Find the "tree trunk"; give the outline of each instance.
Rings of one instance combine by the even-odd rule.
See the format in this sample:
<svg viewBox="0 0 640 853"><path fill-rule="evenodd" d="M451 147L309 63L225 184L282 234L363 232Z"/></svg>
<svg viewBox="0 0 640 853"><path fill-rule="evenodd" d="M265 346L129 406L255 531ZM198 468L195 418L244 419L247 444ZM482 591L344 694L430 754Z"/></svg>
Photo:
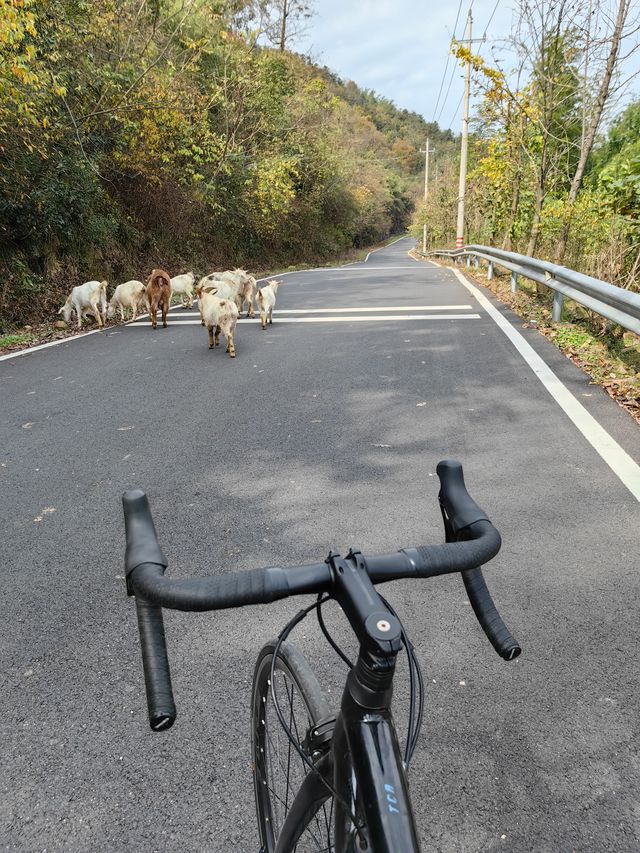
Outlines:
<svg viewBox="0 0 640 853"><path fill-rule="evenodd" d="M544 174L542 171L540 177L536 191L536 196L534 214L529 240L526 252L527 256L533 257L535 253L540 230L542 210L546 195ZM546 289L544 285L540 283L536 283L536 291L538 295L543 295Z"/></svg>
<svg viewBox="0 0 640 853"><path fill-rule="evenodd" d="M529 240L526 252L527 256L533 257L537 244L540 229L542 209L546 195L544 185L544 180L541 178L536 189L536 194L534 214L530 232Z"/></svg>
<svg viewBox="0 0 640 853"><path fill-rule="evenodd" d="M568 209L556 254L556 263L562 263L565 254L573 216L573 206L581 187L588 158L591 152L595 138L609 93L610 84L618 57L623 29L629 9L630 0L620 0L615 27L612 35L611 46L604 73L598 93L593 113L582 143L579 161L571 185L568 198Z"/></svg>
<svg viewBox="0 0 640 853"><path fill-rule="evenodd" d="M281 24L280 33L279 50L284 53L286 41L286 32L288 12L288 0L283 0Z"/></svg>
<svg viewBox="0 0 640 853"><path fill-rule="evenodd" d="M519 205L521 178L521 173L519 169L514 176L512 185L511 204L510 217L504 235L502 243L502 248L507 251L512 251L513 243L513 234Z"/></svg>

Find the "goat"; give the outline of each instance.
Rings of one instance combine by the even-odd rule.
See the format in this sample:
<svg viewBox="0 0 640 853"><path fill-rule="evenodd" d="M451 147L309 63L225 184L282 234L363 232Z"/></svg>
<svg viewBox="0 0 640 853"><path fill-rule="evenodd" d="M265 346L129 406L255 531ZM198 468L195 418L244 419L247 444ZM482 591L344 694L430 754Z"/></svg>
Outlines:
<svg viewBox="0 0 640 853"><path fill-rule="evenodd" d="M109 318L114 318L117 309L119 310L121 322L125 320L125 309L132 309L132 321L135 321L137 317L137 311L144 308L146 291L143 282L136 280L131 280L117 286L108 305L107 314Z"/></svg>
<svg viewBox="0 0 640 853"><path fill-rule="evenodd" d="M160 307L162 314L162 324L165 329L167 326L167 313L170 307L171 295L171 284L169 274L163 270L159 269L154 269L149 278L146 287L146 296L152 327L155 330L157 326L157 311Z"/></svg>
<svg viewBox="0 0 640 853"><path fill-rule="evenodd" d="M220 299L216 294L217 290L215 286L208 290L201 289L199 296L199 301L203 323L208 328L209 344L209 349L219 346L219 337L221 332L225 335L227 342L226 350L232 359L236 357L234 342L234 334L238 317L238 309L234 301L230 299Z"/></svg>
<svg viewBox="0 0 640 853"><path fill-rule="evenodd" d="M266 329L267 323L272 324L272 314L276 299L276 294L281 282L276 280L271 280L268 285L258 289L257 294L257 301L259 309L261 326L263 330Z"/></svg>
<svg viewBox="0 0 640 853"><path fill-rule="evenodd" d="M77 317L77 326L79 330L82 325L82 320L89 312L93 314L98 324L99 328L103 327L106 317L106 294L107 282L93 280L73 288L64 305L59 309L58 313L63 315L66 323L70 324L72 313L75 309Z"/></svg>
<svg viewBox="0 0 640 853"><path fill-rule="evenodd" d="M214 290L219 299L230 299L236 303L237 292L233 283L227 280L223 281L217 278L217 272L201 278L195 290L198 300L202 326L205 325L202 312L202 293Z"/></svg>
<svg viewBox="0 0 640 853"><path fill-rule="evenodd" d="M254 305L253 301L257 291L257 282L254 276L248 275L243 285L242 296L242 302L238 310L243 310L245 300L248 304L247 317L252 318L255 316Z"/></svg>
<svg viewBox="0 0 640 853"><path fill-rule="evenodd" d="M182 308L191 308L193 304L193 286L195 277L192 271L184 274L173 277L170 281L171 285L171 298L175 295L180 295L181 299Z"/></svg>
<svg viewBox="0 0 640 853"><path fill-rule="evenodd" d="M255 278L242 269L238 268L220 273L218 278L222 280L231 281L237 286L237 294L236 303L240 312L243 310L244 302L248 302L248 307L247 316L251 318L255 316L253 304L253 299L257 287Z"/></svg>

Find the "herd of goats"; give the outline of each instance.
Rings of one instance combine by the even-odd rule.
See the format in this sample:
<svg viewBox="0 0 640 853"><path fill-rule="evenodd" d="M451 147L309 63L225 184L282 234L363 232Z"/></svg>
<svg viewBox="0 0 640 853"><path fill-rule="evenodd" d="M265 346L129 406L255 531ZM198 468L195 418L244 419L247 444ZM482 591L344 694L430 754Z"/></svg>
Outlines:
<svg viewBox="0 0 640 853"><path fill-rule="evenodd" d="M121 321L125 321L125 310L132 310L132 321L136 320L138 311L148 310L153 330L157 328L157 311L161 311L163 327L167 327L167 316L173 295L180 296L183 308L191 308L193 304L195 275L190 272L171 278L163 269L153 269L146 285L138 280L131 280L117 286L107 304L107 281L89 281L73 288L59 312L69 325L75 311L79 330L87 315L93 315L101 329L108 318L113 318L119 312ZM258 305L262 330L271 322L279 281L273 280L259 289L255 278L241 268L208 275L200 279L195 289L202 325L208 327L209 347L219 346L219 335L224 333L227 343L226 353L235 358L234 333L239 314L248 303L247 317L254 317L254 297Z"/></svg>

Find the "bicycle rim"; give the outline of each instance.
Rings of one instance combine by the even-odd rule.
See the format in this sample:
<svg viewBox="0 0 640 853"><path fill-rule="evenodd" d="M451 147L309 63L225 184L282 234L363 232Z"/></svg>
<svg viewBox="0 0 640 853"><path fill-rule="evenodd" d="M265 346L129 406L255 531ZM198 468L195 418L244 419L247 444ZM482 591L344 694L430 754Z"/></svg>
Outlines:
<svg viewBox="0 0 640 853"><path fill-rule="evenodd" d="M274 853L284 821L292 806L295 797L307 773L313 772L300 756L283 729L276 715L271 690L271 670L275 641L262 648L255 669L253 686L251 720L254 779L257 815L263 853ZM320 685L301 652L292 643L283 643L279 650L274 676L278 704L296 741L300 747L311 726L330 713ZM336 853L333 838L333 798L328 790L326 799L310 812L290 853Z"/></svg>

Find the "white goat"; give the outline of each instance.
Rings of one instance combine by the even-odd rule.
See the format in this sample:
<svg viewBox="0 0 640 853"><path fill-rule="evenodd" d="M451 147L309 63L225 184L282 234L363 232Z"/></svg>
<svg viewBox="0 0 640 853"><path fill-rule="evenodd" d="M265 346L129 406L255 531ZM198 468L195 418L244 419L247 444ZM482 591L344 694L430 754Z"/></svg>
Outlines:
<svg viewBox="0 0 640 853"><path fill-rule="evenodd" d="M200 279L196 287L195 291L198 302L202 325L205 325L202 310L202 294L205 292L215 292L219 299L229 299L233 301L237 304L236 300L237 294L235 287L232 282L219 280L216 273L213 273Z"/></svg>
<svg viewBox="0 0 640 853"><path fill-rule="evenodd" d="M192 271L184 274L176 276L170 279L171 285L171 297L178 294L181 298L182 308L191 308L193 304L193 286L195 277Z"/></svg>
<svg viewBox="0 0 640 853"><path fill-rule="evenodd" d="M234 301L229 299L220 299L216 294L216 288L214 287L210 290L201 290L198 298L204 325L208 328L209 349L219 345L219 337L221 332L225 335L227 342L226 350L233 359L236 355L234 344L234 334L238 317L238 310Z"/></svg>
<svg viewBox="0 0 640 853"><path fill-rule="evenodd" d="M247 316L252 318L255 314L253 304L253 298L257 289L256 279L243 269L237 268L233 270L226 270L217 277L222 280L231 281L237 286L237 296L236 301L239 311L243 311L244 302L248 301L248 309Z"/></svg>
<svg viewBox="0 0 640 853"><path fill-rule="evenodd" d="M117 286L109 302L107 310L107 314L109 318L114 318L117 309L119 310L121 322L125 320L125 309L132 309L132 321L135 321L137 317L137 311L140 309L144 310L146 302L145 295L146 297L145 285L140 280L130 280Z"/></svg>
<svg viewBox="0 0 640 853"><path fill-rule="evenodd" d="M276 280L271 280L268 285L258 289L257 294L257 301L260 314L260 319L262 330L266 329L267 323L272 324L272 315L276 300L276 294L281 282Z"/></svg>
<svg viewBox="0 0 640 853"><path fill-rule="evenodd" d="M72 313L75 309L77 317L77 324L79 330L82 325L82 320L88 313L92 313L101 329L106 319L106 294L107 282L93 280L73 288L64 305L59 309L58 313L63 315L66 323L70 324Z"/></svg>

